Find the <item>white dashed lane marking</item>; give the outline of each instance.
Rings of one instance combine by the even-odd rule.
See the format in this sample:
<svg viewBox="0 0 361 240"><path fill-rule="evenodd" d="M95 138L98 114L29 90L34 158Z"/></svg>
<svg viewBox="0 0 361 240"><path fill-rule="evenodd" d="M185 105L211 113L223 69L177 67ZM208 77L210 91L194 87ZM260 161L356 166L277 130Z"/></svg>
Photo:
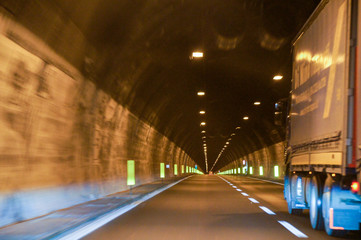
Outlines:
<svg viewBox="0 0 361 240"><path fill-rule="evenodd" d="M309 237L289 223L285 221L278 221L280 224L293 234L299 238L307 238ZM238 188L234 185L223 178L221 176L220 178L226 182L236 190L243 193L240 193L244 196L250 196L246 193L242 192L242 190ZM259 208L263 210L265 212L270 215L276 215L274 212L266 207L262 206L259 206ZM251 202L259 204L258 203L260 202L255 199L250 197L251 198L248 198ZM269 182L281 185L283 185L282 183L278 183L270 181L264 180L260 180L262 181ZM259 180L261 179L256 179ZM250 176L249 178L251 178Z"/></svg>
<svg viewBox="0 0 361 240"><path fill-rule="evenodd" d="M259 206L259 208L260 208L265 212L270 215L277 215L275 213L266 207L262 206Z"/></svg>
<svg viewBox="0 0 361 240"><path fill-rule="evenodd" d="M259 203L260 202L255 199L253 198L248 198L251 202L255 203Z"/></svg>
<svg viewBox="0 0 361 240"><path fill-rule="evenodd" d="M296 236L300 238L308 238L308 236L303 233L296 228L292 225L289 223L285 221L277 221L282 225L288 230Z"/></svg>

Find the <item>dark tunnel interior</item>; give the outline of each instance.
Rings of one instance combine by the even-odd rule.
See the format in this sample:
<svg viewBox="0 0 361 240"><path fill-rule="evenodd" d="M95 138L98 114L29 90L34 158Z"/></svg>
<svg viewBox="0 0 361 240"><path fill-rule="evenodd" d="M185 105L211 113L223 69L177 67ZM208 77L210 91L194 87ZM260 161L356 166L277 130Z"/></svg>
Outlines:
<svg viewBox="0 0 361 240"><path fill-rule="evenodd" d="M141 119L153 126L185 151L199 165L202 170L206 171L203 143L207 145L207 157L209 170L217 171L235 158L284 140L285 130L274 125L274 105L277 100L287 97L290 88L291 76L291 42L319 1L315 0L306 1L260 0L251 1L241 0L220 1L214 0L153 1L133 0L123 1L101 0L81 0L77 1L61 0L44 2L40 1L10 1L2 0L0 4L25 26L30 29L71 63L103 90ZM74 34L61 28L67 23L80 30L80 33ZM191 58L192 52L197 50L205 53L202 59ZM231 142L215 165L218 155L227 141ZM283 74L283 80L278 82L271 79L275 74ZM205 91L205 96L196 96L199 90ZM207 126L200 126L200 121L205 121ZM207 112L203 115L199 114L200 109ZM260 105L254 105L254 101L261 101ZM243 120L243 116L248 116L249 120Z"/></svg>

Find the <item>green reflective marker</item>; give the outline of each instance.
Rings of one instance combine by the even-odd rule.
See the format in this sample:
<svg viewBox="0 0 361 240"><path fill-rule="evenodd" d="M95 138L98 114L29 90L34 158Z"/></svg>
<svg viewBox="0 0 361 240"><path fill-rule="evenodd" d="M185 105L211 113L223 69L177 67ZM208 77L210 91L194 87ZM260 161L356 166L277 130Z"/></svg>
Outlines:
<svg viewBox="0 0 361 240"><path fill-rule="evenodd" d="M263 176L263 168L264 167L260 166L259 171L259 175L262 176Z"/></svg>
<svg viewBox="0 0 361 240"><path fill-rule="evenodd" d="M181 173L184 174L184 165L181 165Z"/></svg>
<svg viewBox="0 0 361 240"><path fill-rule="evenodd" d="M135 185L135 161L133 160L128 160L127 163L127 185L130 186Z"/></svg>
<svg viewBox="0 0 361 240"><path fill-rule="evenodd" d="M253 173L253 167L250 167L249 169L251 176Z"/></svg>
<svg viewBox="0 0 361 240"><path fill-rule="evenodd" d="M160 163L160 178L165 178L165 164L164 163Z"/></svg>
<svg viewBox="0 0 361 240"><path fill-rule="evenodd" d="M274 166L274 175L275 177L279 177L279 168L276 164L276 166Z"/></svg>
<svg viewBox="0 0 361 240"><path fill-rule="evenodd" d="M177 164L174 164L174 175L178 175L178 171Z"/></svg>

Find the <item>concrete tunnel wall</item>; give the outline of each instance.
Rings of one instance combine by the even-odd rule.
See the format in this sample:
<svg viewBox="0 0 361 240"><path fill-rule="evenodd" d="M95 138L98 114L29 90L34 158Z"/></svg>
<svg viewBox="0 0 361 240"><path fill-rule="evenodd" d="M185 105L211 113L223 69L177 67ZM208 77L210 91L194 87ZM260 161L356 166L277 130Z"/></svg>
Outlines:
<svg viewBox="0 0 361 240"><path fill-rule="evenodd" d="M284 163L284 142L280 142L261 149L248 154L236 160L231 162L224 167L220 169L220 173L225 174L238 174L238 168L240 168L241 174L245 175L265 178L278 180L282 180L284 177L285 164ZM279 167L278 168L278 176L276 176L275 171L275 166ZM261 174L260 167L264 168L263 169L263 174ZM253 172L251 173L250 169L252 166ZM245 163L242 161L245 160ZM243 168L245 169L243 172Z"/></svg>
<svg viewBox="0 0 361 240"><path fill-rule="evenodd" d="M170 168L166 170L166 178L174 177L174 164L177 164L178 175L182 175L181 166L195 166L194 161L181 149L171 141L117 102L91 82L39 38L0 12L0 163L0 226L31 218L110 194L129 189L126 184L127 172L127 160L135 160L136 185L152 182L160 179L160 163L169 164Z"/></svg>

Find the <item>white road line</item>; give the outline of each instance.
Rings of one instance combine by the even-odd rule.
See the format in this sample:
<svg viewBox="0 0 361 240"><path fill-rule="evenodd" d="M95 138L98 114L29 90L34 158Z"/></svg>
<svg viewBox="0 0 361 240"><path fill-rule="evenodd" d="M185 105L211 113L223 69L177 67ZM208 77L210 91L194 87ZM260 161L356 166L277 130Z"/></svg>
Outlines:
<svg viewBox="0 0 361 240"><path fill-rule="evenodd" d="M247 177L248 178L261 181L267 182L279 185L285 185L282 183L276 182L268 180L260 179L259 178Z"/></svg>
<svg viewBox="0 0 361 240"><path fill-rule="evenodd" d="M83 226L81 226L73 231L69 233L64 233L59 235L59 236L52 238L53 239L70 240L79 239L85 236L106 224L121 215L125 213L134 208L143 202L146 201L160 193L177 184L182 181L187 179L193 176L188 176L188 177L178 180L178 181L168 185L151 193L132 203L131 204L116 210L105 215L96 220L92 221L89 223Z"/></svg>
<svg viewBox="0 0 361 240"><path fill-rule="evenodd" d="M292 225L289 223L285 221L277 221L282 225L288 230L296 236L300 238L308 238L308 236L303 233L296 228Z"/></svg>
<svg viewBox="0 0 361 240"><path fill-rule="evenodd" d="M237 188L236 190L240 192L243 190Z"/></svg>
<svg viewBox="0 0 361 240"><path fill-rule="evenodd" d="M234 188L238 188L236 186L232 186Z"/></svg>
<svg viewBox="0 0 361 240"><path fill-rule="evenodd" d="M250 196L246 193L242 192L241 194L245 196Z"/></svg>
<svg viewBox="0 0 361 240"><path fill-rule="evenodd" d="M248 198L251 202L255 203L259 203L260 202L255 199L253 198Z"/></svg>
<svg viewBox="0 0 361 240"><path fill-rule="evenodd" d="M275 213L266 207L262 206L259 206L259 208L260 208L265 212L270 215L277 215Z"/></svg>

